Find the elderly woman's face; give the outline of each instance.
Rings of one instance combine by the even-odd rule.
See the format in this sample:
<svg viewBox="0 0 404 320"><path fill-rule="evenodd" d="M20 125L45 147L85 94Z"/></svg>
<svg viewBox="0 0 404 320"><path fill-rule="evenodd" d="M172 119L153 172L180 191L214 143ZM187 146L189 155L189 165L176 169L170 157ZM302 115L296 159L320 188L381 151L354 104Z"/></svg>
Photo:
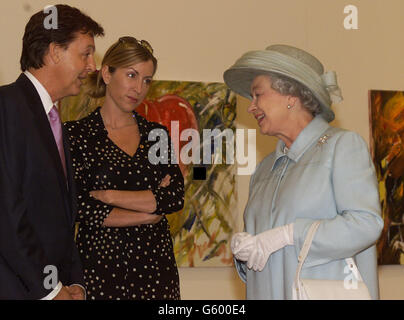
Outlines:
<svg viewBox="0 0 404 320"><path fill-rule="evenodd" d="M277 136L282 135L283 129L287 123L287 120L289 115L288 104L289 100L288 96L284 96L282 95L271 87L271 80L269 76L265 75L259 75L252 81L251 88L252 102L247 111L252 114L256 119L260 128L261 133L271 136Z"/></svg>

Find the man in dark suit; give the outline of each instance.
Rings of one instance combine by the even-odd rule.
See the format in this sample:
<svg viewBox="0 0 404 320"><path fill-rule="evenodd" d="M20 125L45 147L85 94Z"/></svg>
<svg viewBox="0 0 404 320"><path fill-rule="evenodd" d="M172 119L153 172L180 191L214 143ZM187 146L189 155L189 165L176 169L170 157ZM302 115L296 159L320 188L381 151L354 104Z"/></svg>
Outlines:
<svg viewBox="0 0 404 320"><path fill-rule="evenodd" d="M85 294L82 267L74 240L74 226L76 210L76 198L68 145L61 125L56 103L64 97L78 94L83 80L89 72L95 71L94 52L94 36L103 36L104 32L100 25L77 9L66 5L55 5L52 10L41 11L33 15L26 26L23 41L21 64L22 73L14 83L0 87L0 299L84 299ZM49 19L49 14L56 14L53 20Z"/></svg>

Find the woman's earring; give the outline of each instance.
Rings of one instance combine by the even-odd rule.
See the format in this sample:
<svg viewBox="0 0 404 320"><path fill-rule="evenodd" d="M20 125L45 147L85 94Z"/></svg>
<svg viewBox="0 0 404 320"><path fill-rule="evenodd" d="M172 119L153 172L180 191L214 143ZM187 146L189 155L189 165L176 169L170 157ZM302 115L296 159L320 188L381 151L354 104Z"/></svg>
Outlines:
<svg viewBox="0 0 404 320"><path fill-rule="evenodd" d="M287 107L289 109L293 108L294 107L288 104Z"/></svg>

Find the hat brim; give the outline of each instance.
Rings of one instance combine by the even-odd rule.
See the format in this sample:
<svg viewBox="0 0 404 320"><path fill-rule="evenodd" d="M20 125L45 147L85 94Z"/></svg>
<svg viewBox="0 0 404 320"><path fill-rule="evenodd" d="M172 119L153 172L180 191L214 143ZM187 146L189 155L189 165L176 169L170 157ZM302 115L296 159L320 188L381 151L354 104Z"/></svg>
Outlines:
<svg viewBox="0 0 404 320"><path fill-rule="evenodd" d="M227 86L232 90L238 94L250 100L252 99L251 92L251 85L253 81L257 76L267 74L270 72L272 73L276 73L289 78L288 75L282 73L278 71L270 71L251 68L234 68L234 67L225 71L223 75L224 80ZM308 88L312 93L316 97L320 104L321 111L320 115L328 122L335 120L335 115L333 111L328 106L323 103L321 98L316 95L313 91ZM299 82L298 80L294 79L294 80Z"/></svg>

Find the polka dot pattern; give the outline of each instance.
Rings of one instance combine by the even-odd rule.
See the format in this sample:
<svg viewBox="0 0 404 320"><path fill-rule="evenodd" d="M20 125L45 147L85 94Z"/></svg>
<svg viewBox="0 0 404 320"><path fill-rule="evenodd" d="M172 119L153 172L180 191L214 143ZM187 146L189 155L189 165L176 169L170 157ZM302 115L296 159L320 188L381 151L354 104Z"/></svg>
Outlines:
<svg viewBox="0 0 404 320"><path fill-rule="evenodd" d="M78 210L77 221L80 222L77 238L77 244L83 266L88 299L98 300L111 299L121 300L136 299L180 299L179 278L173 251L173 246L168 223L164 216L158 224L148 224L132 227L114 228L101 226L113 207L88 196L90 191L106 189L127 190L151 190L156 198L157 206L155 214L165 215L182 209L184 200L184 181L178 166L170 163L171 148L163 155L169 158L168 164L151 164L148 160L148 151L155 141L147 141L148 133L156 128L166 129L158 124L148 121L134 112L141 136L139 146L133 157L127 154L109 139L98 108L84 119L65 123L70 143L72 161L77 188ZM160 188L159 184L167 173L171 176L169 187ZM171 143L167 132L168 146Z"/></svg>

